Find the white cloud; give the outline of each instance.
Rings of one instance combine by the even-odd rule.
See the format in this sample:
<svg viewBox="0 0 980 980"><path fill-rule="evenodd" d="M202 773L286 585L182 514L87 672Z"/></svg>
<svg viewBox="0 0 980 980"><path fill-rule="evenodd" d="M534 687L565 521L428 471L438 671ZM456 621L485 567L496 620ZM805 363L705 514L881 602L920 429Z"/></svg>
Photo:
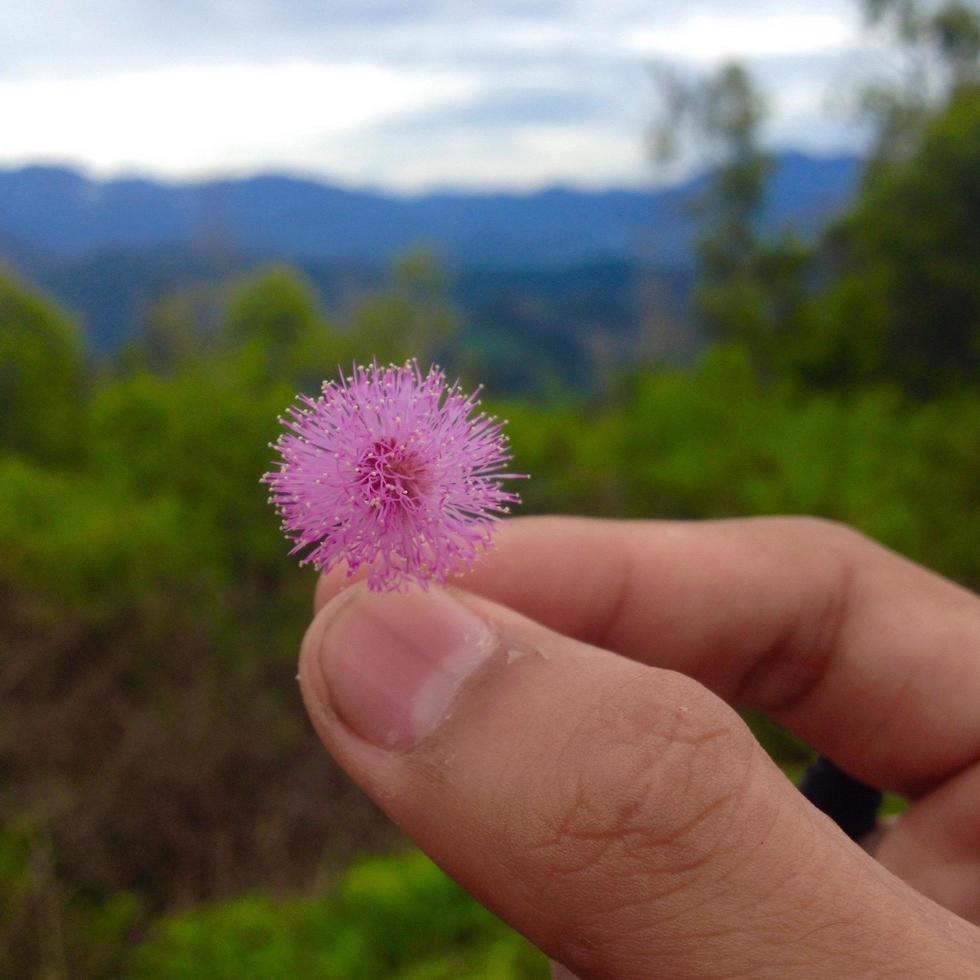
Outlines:
<svg viewBox="0 0 980 980"><path fill-rule="evenodd" d="M0 81L0 159L13 162L42 158L82 160L95 171L148 170L171 175L187 175L214 170L288 165L289 158L312 143L341 134L357 140L359 131L404 113L435 108L472 96L479 88L478 80L460 73L398 71L380 65L288 63L273 66L223 65L205 67L191 66L77 79Z"/></svg>
<svg viewBox="0 0 980 980"><path fill-rule="evenodd" d="M857 18L828 10L788 10L775 13L750 14L695 12L675 24L630 30L625 37L627 49L639 55L665 57L708 64L736 57L746 59L779 57L788 58L842 51L855 44L858 31Z"/></svg>
<svg viewBox="0 0 980 980"><path fill-rule="evenodd" d="M647 180L642 140L654 98L643 65L655 57L701 70L732 56L746 59L770 93L775 116L768 131L782 144L797 139L810 148L835 149L853 137L819 100L858 49L857 0L625 0L386 0L342 0L297 4L266 0L100 0L70 5L61 0L5 0L4 30L0 35L0 162L69 161L103 174L135 171L182 177L274 170L301 171L350 182L415 189L432 185L536 186L553 181L593 184Z"/></svg>
<svg viewBox="0 0 980 980"><path fill-rule="evenodd" d="M647 175L642 142L633 131L579 124L550 124L500 131L447 130L431 134L422 142L403 136L370 137L352 144L331 139L323 150L334 162L334 173L353 182L383 184L408 192L434 188L531 188L562 184L599 187L640 183ZM388 153L398 159L397 171L383 162Z"/></svg>

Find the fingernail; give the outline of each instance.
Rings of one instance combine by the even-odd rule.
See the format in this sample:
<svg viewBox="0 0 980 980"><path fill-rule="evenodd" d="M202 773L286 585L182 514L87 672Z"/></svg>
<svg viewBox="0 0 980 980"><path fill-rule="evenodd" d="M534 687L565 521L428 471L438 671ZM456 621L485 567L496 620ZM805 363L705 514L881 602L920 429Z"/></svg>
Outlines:
<svg viewBox="0 0 980 980"><path fill-rule="evenodd" d="M351 729L368 742L382 747L406 749L415 746L439 727L464 681L489 657L495 643L489 625L444 591L413 592L375 595L364 591L341 608L336 621L326 630L319 657L333 709Z"/></svg>

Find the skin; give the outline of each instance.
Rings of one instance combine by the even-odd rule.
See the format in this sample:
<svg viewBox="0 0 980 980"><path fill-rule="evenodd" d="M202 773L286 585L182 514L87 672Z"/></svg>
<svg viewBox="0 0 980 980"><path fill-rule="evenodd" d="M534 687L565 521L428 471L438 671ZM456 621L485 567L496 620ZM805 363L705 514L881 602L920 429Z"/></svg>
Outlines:
<svg viewBox="0 0 980 980"><path fill-rule="evenodd" d="M411 837L468 890L552 957L555 977L645 980L652 978L977 978L980 969L980 601L972 594L836 524L796 517L692 524L537 518L507 521L491 554L450 593L494 631L494 651L458 692L446 721L412 748L382 749L360 737L336 710L337 621L383 600L335 575L321 580L300 663L301 688L314 726L329 752ZM815 810L770 762L731 706L759 708L864 782L910 796L911 810L879 833L871 855Z"/></svg>

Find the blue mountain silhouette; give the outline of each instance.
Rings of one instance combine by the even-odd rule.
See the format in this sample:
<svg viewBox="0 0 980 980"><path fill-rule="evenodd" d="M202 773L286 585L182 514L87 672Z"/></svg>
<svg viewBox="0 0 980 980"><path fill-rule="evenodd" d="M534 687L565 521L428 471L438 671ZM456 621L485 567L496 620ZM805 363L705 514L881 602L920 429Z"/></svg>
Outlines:
<svg viewBox="0 0 980 980"><path fill-rule="evenodd" d="M242 254L304 258L313 260L385 263L410 246L429 244L456 264L496 267L559 266L601 259L639 259L658 264L684 264L689 251L692 224L691 205L705 179L699 177L665 189L587 191L559 187L531 193L430 193L411 197L349 189L282 175L175 185L145 179L92 180L70 169L37 166L0 172L0 243L8 251L74 259L99 252L208 244ZM813 158L796 152L776 157L767 221L777 225L794 224L804 233L824 223L852 194L860 164L854 157Z"/></svg>

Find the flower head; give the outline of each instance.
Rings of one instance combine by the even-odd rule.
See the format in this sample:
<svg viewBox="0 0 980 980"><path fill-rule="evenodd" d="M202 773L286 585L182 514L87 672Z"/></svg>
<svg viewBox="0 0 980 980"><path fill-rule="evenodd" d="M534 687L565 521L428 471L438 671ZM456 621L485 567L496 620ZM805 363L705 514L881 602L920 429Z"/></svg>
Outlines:
<svg viewBox="0 0 980 980"><path fill-rule="evenodd" d="M501 469L511 457L502 422L479 410L478 392L464 396L457 383L448 385L442 371L433 366L424 376L414 360L402 365L355 367L351 375L324 383L320 399L301 396L282 421L287 429L274 446L282 457L277 471L264 475L287 536L296 543L291 554L306 552L301 564L310 563L325 573L345 561L349 578L362 566L368 566L368 586L376 592L400 587L410 580L426 585L466 570L490 543L493 525L519 497L503 489L502 480L516 478Z"/></svg>

